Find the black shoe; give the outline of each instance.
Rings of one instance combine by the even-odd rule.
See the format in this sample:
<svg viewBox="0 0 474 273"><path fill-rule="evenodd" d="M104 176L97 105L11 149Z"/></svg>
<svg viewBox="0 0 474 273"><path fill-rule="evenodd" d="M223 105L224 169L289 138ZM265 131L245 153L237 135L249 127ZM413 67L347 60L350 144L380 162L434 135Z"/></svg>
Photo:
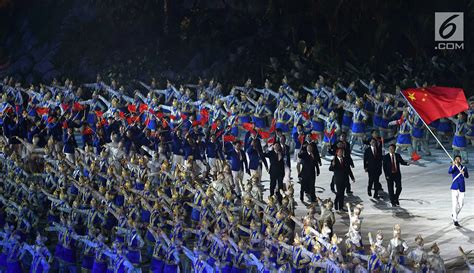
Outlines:
<svg viewBox="0 0 474 273"><path fill-rule="evenodd" d="M338 212L346 212L347 214L348 210L346 208L342 208L338 210L340 211Z"/></svg>
<svg viewBox="0 0 474 273"><path fill-rule="evenodd" d="M353 192L352 191L348 191L345 193L349 194L353 194Z"/></svg>
<svg viewBox="0 0 474 273"><path fill-rule="evenodd" d="M367 192L369 197L373 196L372 195L371 191L369 188ZM375 194L374 195L375 197Z"/></svg>
<svg viewBox="0 0 474 273"><path fill-rule="evenodd" d="M391 203L392 208L393 207L397 207L397 204L395 203Z"/></svg>
<svg viewBox="0 0 474 273"><path fill-rule="evenodd" d="M381 197L374 193L374 194L373 198L376 199L382 198Z"/></svg>
<svg viewBox="0 0 474 273"><path fill-rule="evenodd" d="M459 225L458 221L454 221L453 219L454 224L456 227L460 227L460 223Z"/></svg>
<svg viewBox="0 0 474 273"><path fill-rule="evenodd" d="M398 206L400 206L400 204L398 200L396 202L397 207Z"/></svg>

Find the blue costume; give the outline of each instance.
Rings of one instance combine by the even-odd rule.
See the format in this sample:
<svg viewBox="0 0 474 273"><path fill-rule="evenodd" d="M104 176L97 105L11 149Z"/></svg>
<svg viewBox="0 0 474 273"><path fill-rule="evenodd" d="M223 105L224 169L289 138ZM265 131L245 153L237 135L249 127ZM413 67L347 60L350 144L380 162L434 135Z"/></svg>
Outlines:
<svg viewBox="0 0 474 273"><path fill-rule="evenodd" d="M450 166L448 172L450 174L452 174L453 182L452 180L451 190L458 190L461 192L465 192L465 178L469 178L469 176L468 171L466 167L462 165L458 166L460 167L456 167ZM460 174L460 170L464 170L464 175Z"/></svg>
<svg viewBox="0 0 474 273"><path fill-rule="evenodd" d="M469 130L467 125L464 121L460 119L455 119L457 120L452 119L452 120L455 125L455 132L452 143L452 148L458 150L465 150L465 149L467 145L466 138L466 134Z"/></svg>
<svg viewBox="0 0 474 273"><path fill-rule="evenodd" d="M276 129L280 129L285 133L290 131L290 127L289 123L290 123L292 117L290 115L287 111L286 109L278 108L275 110L274 117L276 121L275 126Z"/></svg>

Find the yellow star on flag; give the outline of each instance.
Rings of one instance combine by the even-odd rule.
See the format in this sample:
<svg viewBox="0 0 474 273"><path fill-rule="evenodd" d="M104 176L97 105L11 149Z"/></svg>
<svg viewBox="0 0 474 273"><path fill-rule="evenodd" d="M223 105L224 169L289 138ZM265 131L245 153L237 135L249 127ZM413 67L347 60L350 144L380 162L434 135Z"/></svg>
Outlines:
<svg viewBox="0 0 474 273"><path fill-rule="evenodd" d="M408 95L409 99L413 101L416 100L415 95L415 93L409 93Z"/></svg>

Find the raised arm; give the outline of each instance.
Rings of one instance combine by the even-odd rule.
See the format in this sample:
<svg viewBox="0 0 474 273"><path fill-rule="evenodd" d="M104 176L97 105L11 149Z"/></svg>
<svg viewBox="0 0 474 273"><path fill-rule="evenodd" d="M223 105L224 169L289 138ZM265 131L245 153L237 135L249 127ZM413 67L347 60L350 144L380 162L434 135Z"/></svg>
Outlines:
<svg viewBox="0 0 474 273"><path fill-rule="evenodd" d="M110 102L101 95L98 96L98 98L108 107L106 108L110 108L112 105Z"/></svg>
<svg viewBox="0 0 474 273"><path fill-rule="evenodd" d="M191 260L193 264L196 262L197 258L192 251L185 246L182 246L183 251L186 256Z"/></svg>

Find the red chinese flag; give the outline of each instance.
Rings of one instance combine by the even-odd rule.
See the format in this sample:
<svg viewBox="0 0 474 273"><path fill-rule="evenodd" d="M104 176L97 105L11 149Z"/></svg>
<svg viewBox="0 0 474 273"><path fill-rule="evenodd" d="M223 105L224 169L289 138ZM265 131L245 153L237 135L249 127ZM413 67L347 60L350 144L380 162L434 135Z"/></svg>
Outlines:
<svg viewBox="0 0 474 273"><path fill-rule="evenodd" d="M302 134L298 136L298 140L300 144L303 144L305 139L305 135L303 134Z"/></svg>
<svg viewBox="0 0 474 273"><path fill-rule="evenodd" d="M84 108L84 106L77 102L74 102L73 105L73 111L78 112L83 110Z"/></svg>
<svg viewBox="0 0 474 273"><path fill-rule="evenodd" d="M156 116L158 119L162 119L164 116L165 115L161 112L157 112L156 115Z"/></svg>
<svg viewBox="0 0 474 273"><path fill-rule="evenodd" d="M305 111L303 113L302 111L302 115L305 119L309 120L310 118L309 113Z"/></svg>
<svg viewBox="0 0 474 273"><path fill-rule="evenodd" d="M132 104L129 104L127 107L127 108L130 114L131 113L135 113L136 111L136 105Z"/></svg>
<svg viewBox="0 0 474 273"><path fill-rule="evenodd" d="M164 119L162 117L161 122L162 120L162 126L163 128L167 128L169 126L168 122Z"/></svg>
<svg viewBox="0 0 474 273"><path fill-rule="evenodd" d="M125 117L125 113L122 111L119 112L120 119L124 119Z"/></svg>
<svg viewBox="0 0 474 273"><path fill-rule="evenodd" d="M131 124L135 123L139 121L139 116L132 116L130 117L129 117L126 119L128 124L130 125Z"/></svg>
<svg viewBox="0 0 474 273"><path fill-rule="evenodd" d="M217 128L217 123L213 123L211 126L212 131L213 130L216 130Z"/></svg>
<svg viewBox="0 0 474 273"><path fill-rule="evenodd" d="M270 126L269 132L272 133L275 131L276 121L275 119L272 119L271 128Z"/></svg>
<svg viewBox="0 0 474 273"><path fill-rule="evenodd" d="M195 127L199 125L200 124L199 121L194 120L192 123L192 127Z"/></svg>
<svg viewBox="0 0 474 273"><path fill-rule="evenodd" d="M253 130L253 124L251 123L243 123L242 127L246 130L249 131Z"/></svg>
<svg viewBox="0 0 474 273"><path fill-rule="evenodd" d="M231 135L226 135L223 137L225 143L226 142L234 142L236 140L235 136Z"/></svg>
<svg viewBox="0 0 474 273"><path fill-rule="evenodd" d="M202 108L200 112L201 116L209 118L209 113L207 109L206 108Z"/></svg>
<svg viewBox="0 0 474 273"><path fill-rule="evenodd" d="M142 113L146 111L147 109L148 111L148 105L146 104L140 104L139 108L139 112Z"/></svg>
<svg viewBox="0 0 474 273"><path fill-rule="evenodd" d="M315 133L311 133L310 138L313 140L317 140L319 138L319 134Z"/></svg>
<svg viewBox="0 0 474 273"><path fill-rule="evenodd" d="M186 120L187 119L187 115L183 114L180 114L180 116L182 120Z"/></svg>
<svg viewBox="0 0 474 273"><path fill-rule="evenodd" d="M413 152L411 158L413 161L417 161L421 159L421 156L417 153L414 151Z"/></svg>
<svg viewBox="0 0 474 273"><path fill-rule="evenodd" d="M433 121L442 118L451 117L468 109L468 105L464 93L463 89L459 88L444 87L432 86L433 87L415 88L410 88L402 91L402 93L410 104L416 111L425 123L429 124Z"/></svg>
<svg viewBox="0 0 474 273"><path fill-rule="evenodd" d="M67 111L69 108L69 104L63 103L60 105L63 111Z"/></svg>
<svg viewBox="0 0 474 273"><path fill-rule="evenodd" d="M82 134L85 135L91 135L93 134L93 130L89 127L87 127L83 130Z"/></svg>
<svg viewBox="0 0 474 273"><path fill-rule="evenodd" d="M263 139L267 139L269 138L271 134L268 132L259 130L259 134Z"/></svg>
<svg viewBox="0 0 474 273"><path fill-rule="evenodd" d="M201 126L205 126L209 120L209 118L207 117L201 116L200 120L199 121Z"/></svg>
<svg viewBox="0 0 474 273"><path fill-rule="evenodd" d="M100 118L102 118L103 114L103 112L101 111L95 111L96 115Z"/></svg>
<svg viewBox="0 0 474 273"><path fill-rule="evenodd" d="M36 108L36 111L39 116L43 116L48 114L49 112L49 108Z"/></svg>

